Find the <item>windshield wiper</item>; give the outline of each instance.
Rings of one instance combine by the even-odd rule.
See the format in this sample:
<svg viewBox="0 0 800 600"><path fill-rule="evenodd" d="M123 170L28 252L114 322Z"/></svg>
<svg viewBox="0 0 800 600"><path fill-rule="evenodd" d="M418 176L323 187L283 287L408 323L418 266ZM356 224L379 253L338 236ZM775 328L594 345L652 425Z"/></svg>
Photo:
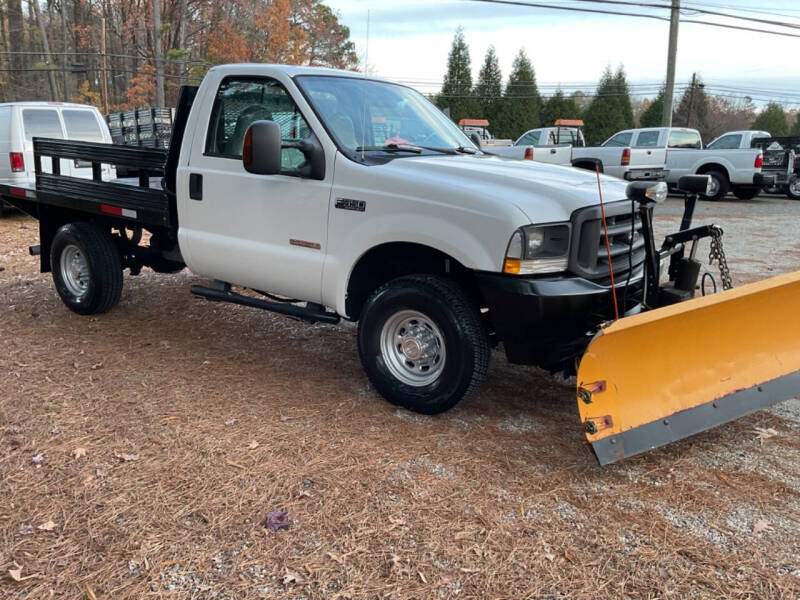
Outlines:
<svg viewBox="0 0 800 600"><path fill-rule="evenodd" d="M477 151L471 148L461 146L454 148L435 147L410 144L401 144L391 143L381 146L365 146L356 148L355 152L370 151L399 152L409 152L419 154L424 150L450 155L461 154L476 154Z"/></svg>
<svg viewBox="0 0 800 600"><path fill-rule="evenodd" d="M392 143L381 146L360 146L355 149L356 152L371 151L398 152L409 152L419 154L422 152L423 148L418 146Z"/></svg>

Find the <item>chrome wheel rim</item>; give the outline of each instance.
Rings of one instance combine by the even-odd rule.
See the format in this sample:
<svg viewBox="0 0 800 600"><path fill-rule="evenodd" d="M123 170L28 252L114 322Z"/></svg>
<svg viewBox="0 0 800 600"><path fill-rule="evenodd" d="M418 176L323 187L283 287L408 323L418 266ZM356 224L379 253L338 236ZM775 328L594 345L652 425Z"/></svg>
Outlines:
<svg viewBox="0 0 800 600"><path fill-rule="evenodd" d="M800 179L796 179L790 183L789 188L791 193L796 196L800 196Z"/></svg>
<svg viewBox="0 0 800 600"><path fill-rule="evenodd" d="M446 350L443 336L435 322L424 314L413 310L402 310L391 316L383 326L380 338L380 349L383 360L392 375L405 384L414 387L421 387L431 384L439 377L445 364Z"/></svg>
<svg viewBox="0 0 800 600"><path fill-rule="evenodd" d="M712 197L718 193L719 189L719 181L715 177L711 176L709 177L710 181L707 196Z"/></svg>
<svg viewBox="0 0 800 600"><path fill-rule="evenodd" d="M74 296L79 299L85 295L89 286L89 266L86 257L80 248L73 244L69 244L62 250L60 258L60 270L63 282L68 291Z"/></svg>

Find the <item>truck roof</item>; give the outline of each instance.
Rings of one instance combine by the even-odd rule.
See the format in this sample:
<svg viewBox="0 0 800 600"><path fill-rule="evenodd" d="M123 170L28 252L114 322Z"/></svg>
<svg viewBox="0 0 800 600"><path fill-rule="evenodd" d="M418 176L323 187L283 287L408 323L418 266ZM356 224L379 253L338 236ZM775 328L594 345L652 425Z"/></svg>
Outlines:
<svg viewBox="0 0 800 600"><path fill-rule="evenodd" d="M0 103L0 107L11 106L42 107L52 107L54 106L58 107L79 108L86 108L97 109L94 106L85 104L51 101L23 101L21 102L14 102Z"/></svg>
<svg viewBox="0 0 800 600"><path fill-rule="evenodd" d="M324 75L346 77L395 83L385 78L365 74L360 72L319 67L275 64L263 63L234 63L232 64L218 65L211 68L209 71L238 74L244 71L251 74L258 74L262 72L266 75L271 72L280 71L291 77L299 75Z"/></svg>

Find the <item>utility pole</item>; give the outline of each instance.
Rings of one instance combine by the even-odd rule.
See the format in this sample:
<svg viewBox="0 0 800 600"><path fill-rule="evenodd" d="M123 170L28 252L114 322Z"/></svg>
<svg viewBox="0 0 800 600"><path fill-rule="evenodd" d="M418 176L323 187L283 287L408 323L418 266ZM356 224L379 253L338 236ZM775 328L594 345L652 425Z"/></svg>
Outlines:
<svg viewBox="0 0 800 600"><path fill-rule="evenodd" d="M688 106L686 121L686 127L690 126L691 115L696 85L696 73L693 73L690 91Z"/></svg>
<svg viewBox="0 0 800 600"><path fill-rule="evenodd" d="M102 77L103 105L105 115L107 115L109 111L108 104L107 70L106 39L106 20L104 16L101 20L102 25L101 40L101 45L102 61L101 65Z"/></svg>
<svg viewBox="0 0 800 600"><path fill-rule="evenodd" d="M153 32L154 52L156 71L156 103L157 107L165 107L164 77L164 69L161 44L161 23L160 0L152 0L153 10Z"/></svg>
<svg viewBox="0 0 800 600"><path fill-rule="evenodd" d="M662 118L662 126L669 127L672 125L673 102L674 92L676 60L680 11L680 0L671 0L671 12L670 25L666 80Z"/></svg>

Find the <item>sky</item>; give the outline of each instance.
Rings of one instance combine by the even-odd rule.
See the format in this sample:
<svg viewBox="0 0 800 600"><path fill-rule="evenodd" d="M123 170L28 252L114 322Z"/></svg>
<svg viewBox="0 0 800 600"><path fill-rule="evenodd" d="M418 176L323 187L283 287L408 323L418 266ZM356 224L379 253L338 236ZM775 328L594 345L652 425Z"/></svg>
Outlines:
<svg viewBox="0 0 800 600"><path fill-rule="evenodd" d="M569 92L577 86L591 92L607 64L614 68L623 63L634 91L643 96L654 96L666 74L669 22L654 19L603 15L460 0L327 0L327 4L339 12L341 21L348 26L363 63L366 55L370 72L407 83L426 93L434 93L443 79L454 31L462 25L471 55L474 79L489 45L495 45L504 79L510 71L513 57L523 47L533 63L542 94L551 93L559 83ZM787 108L800 108L800 71L796 67L800 51L800 37L784 37L682 22L679 28L676 83L687 85L695 71L703 79L709 92L734 96L750 95L761 105L771 98L784 103ZM681 5L763 19L795 23L797 29L782 29L800 36L800 3L796 0L683 0ZM523 0L567 7L581 7L669 16L669 10L580 2L573 0ZM682 18L776 30L772 25L683 12ZM663 5L669 0L640 0ZM369 44L366 38L369 12Z"/></svg>

